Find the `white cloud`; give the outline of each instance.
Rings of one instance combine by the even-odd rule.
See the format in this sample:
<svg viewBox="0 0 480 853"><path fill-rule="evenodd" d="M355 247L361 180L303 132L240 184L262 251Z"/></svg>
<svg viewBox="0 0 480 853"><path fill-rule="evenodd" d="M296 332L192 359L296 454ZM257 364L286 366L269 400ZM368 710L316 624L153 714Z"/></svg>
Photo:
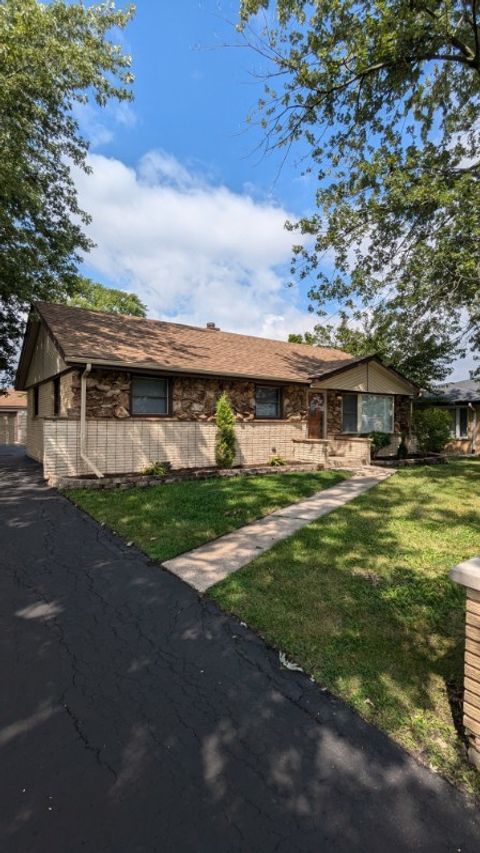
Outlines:
<svg viewBox="0 0 480 853"><path fill-rule="evenodd" d="M149 307L149 316L201 325L213 320L223 329L285 339L289 331L302 331L313 327L316 319L298 304L298 291L287 288L287 269L291 251L292 236L283 228L290 213L270 202L260 202L247 193L236 193L188 167L163 151L151 151L143 157L135 170L120 161L95 153L89 158L94 174L76 176L81 206L94 217L89 232L97 246L86 259L91 272L105 282L136 292Z"/></svg>

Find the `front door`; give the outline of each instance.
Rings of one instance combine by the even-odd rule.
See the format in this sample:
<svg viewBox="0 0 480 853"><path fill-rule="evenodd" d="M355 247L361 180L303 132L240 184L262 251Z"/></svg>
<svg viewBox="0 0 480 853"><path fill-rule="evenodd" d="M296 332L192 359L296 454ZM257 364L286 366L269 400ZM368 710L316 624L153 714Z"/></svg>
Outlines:
<svg viewBox="0 0 480 853"><path fill-rule="evenodd" d="M308 397L308 438L320 439L324 437L324 418L325 414L324 409L324 394L321 392L309 392Z"/></svg>

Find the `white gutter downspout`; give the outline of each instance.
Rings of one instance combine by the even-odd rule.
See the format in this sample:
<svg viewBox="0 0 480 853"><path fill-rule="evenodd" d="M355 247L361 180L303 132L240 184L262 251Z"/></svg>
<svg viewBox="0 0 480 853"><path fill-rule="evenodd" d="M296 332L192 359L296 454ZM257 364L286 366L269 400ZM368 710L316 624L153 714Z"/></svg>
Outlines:
<svg viewBox="0 0 480 853"><path fill-rule="evenodd" d="M104 478L102 473L88 456L86 452L86 387L88 374L91 372L92 364L88 362L81 376L81 390L80 413L80 457L90 468L95 474L97 478Z"/></svg>
<svg viewBox="0 0 480 853"><path fill-rule="evenodd" d="M476 454L477 427L477 409L469 402L468 406L473 412L472 438L472 455Z"/></svg>

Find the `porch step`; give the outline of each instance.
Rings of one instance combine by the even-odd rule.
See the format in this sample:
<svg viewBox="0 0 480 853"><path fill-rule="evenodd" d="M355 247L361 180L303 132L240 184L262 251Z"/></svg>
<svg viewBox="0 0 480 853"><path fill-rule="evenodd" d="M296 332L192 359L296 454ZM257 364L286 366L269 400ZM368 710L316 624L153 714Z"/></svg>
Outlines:
<svg viewBox="0 0 480 853"><path fill-rule="evenodd" d="M344 455L342 456L331 456L329 455L326 460L326 468L361 469L368 464L368 460L353 456Z"/></svg>

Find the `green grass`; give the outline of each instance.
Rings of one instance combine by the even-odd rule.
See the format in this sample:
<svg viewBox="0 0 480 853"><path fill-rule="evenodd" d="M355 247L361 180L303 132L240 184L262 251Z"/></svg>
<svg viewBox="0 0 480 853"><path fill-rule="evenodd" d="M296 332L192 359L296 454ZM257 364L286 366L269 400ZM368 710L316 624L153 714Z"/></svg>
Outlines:
<svg viewBox="0 0 480 853"><path fill-rule="evenodd" d="M448 568L462 560L480 554L480 461L462 460L439 466L404 469L362 497L300 531L212 589L209 594L221 607L238 615L273 645L285 651L321 684L354 706L363 717L377 725L421 760L470 793L480 796L480 774L468 765L461 728L461 698L463 677L464 591L448 579Z"/></svg>
<svg viewBox="0 0 480 853"><path fill-rule="evenodd" d="M260 476L221 478L164 485L138 489L97 491L85 489L68 491L68 496L80 507L118 533L128 541L132 541L151 558L164 561L244 525L279 508L300 500L339 482L348 476L345 472L323 471L319 472L299 472Z"/></svg>

